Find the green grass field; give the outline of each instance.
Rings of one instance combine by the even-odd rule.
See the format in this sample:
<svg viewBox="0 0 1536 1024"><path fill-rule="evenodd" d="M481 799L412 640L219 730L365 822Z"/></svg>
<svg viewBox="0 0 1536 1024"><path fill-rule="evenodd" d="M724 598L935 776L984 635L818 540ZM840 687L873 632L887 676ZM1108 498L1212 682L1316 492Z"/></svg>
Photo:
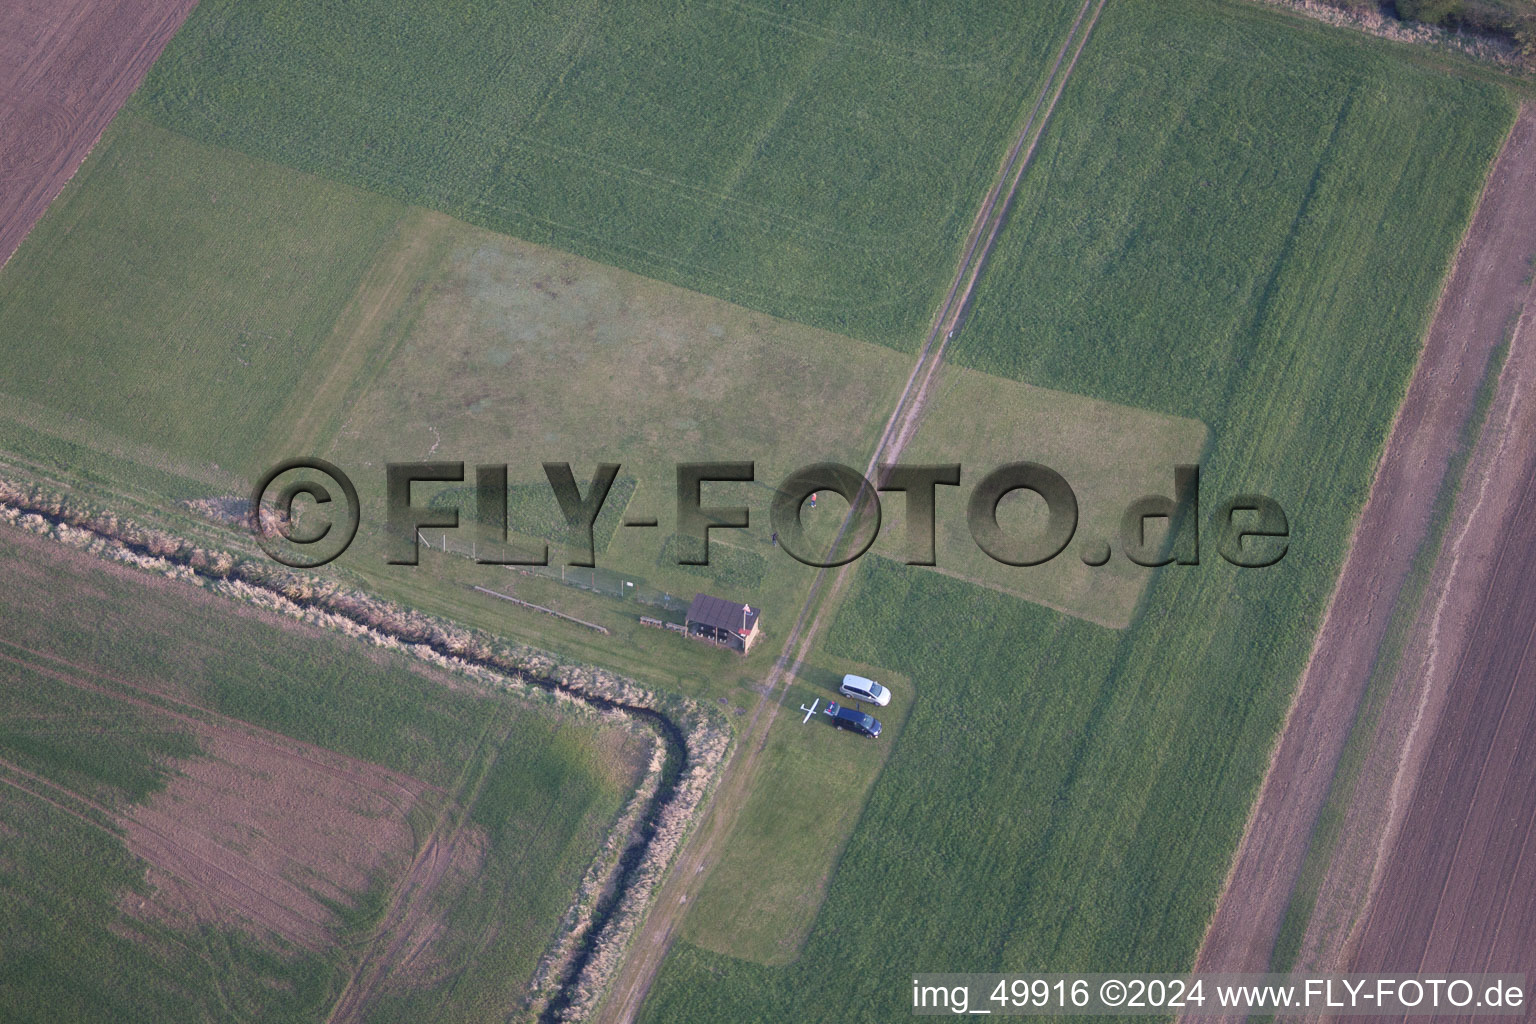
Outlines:
<svg viewBox="0 0 1536 1024"><path fill-rule="evenodd" d="M166 499L243 497L257 473L292 454L320 454L351 472L364 497L365 529L342 565L431 606L431 590L524 585L503 570L456 565L449 581L382 566L383 462L432 458L509 463L513 540L526 550L558 533L559 512L538 463L569 459L583 484L596 461L619 461L623 468L599 526L601 564L650 593L728 592L770 610L770 630L794 614L811 573L771 545L768 509L776 484L794 468L827 458L861 467L909 372L909 357L369 195L197 142L131 117L118 123L0 280L0 389L12 400L0 409L0 443L47 476L165 505ZM994 465L1028 456L1060 467L1080 490L1084 531L1109 529L1123 504L1170 478L1172 464L1199 457L1201 425L966 371L946 375L912 456L966 461L971 484ZM1123 626L1144 586L1147 573L1114 567L1095 574L1071 558L1031 572L993 565L970 542L960 501L947 491L940 550L944 569L1093 619ZM712 485L705 500L751 508L752 529L715 533L710 567L679 567L672 525L678 460L755 461L755 483ZM464 528L453 542L467 553L473 537L473 480L457 487L418 488L417 502L458 504ZM890 495L882 550L903 543L902 498ZM843 503L833 496L809 518L813 533L836 525ZM624 508L662 520L656 531L617 528ZM619 603L596 616L611 628L647 610ZM69 373L58 374L19 339L50 346ZM286 214L294 206L325 215L300 229ZM118 274L103 252L131 255L132 273ZM1055 423L1087 424L1065 442L1051 436ZM968 415L977 404L999 410L983 423Z"/></svg>
<svg viewBox="0 0 1536 1024"><path fill-rule="evenodd" d="M1000 163L1004 139L1043 76L1079 2L1038 0L1022 10L983 3L893 5L870 0L829 10L811 3L778 8L738 1L605 6L584 2L490 6L465 0L424 9L396 0L341 5L201 3L149 77L137 104L166 127L366 187L488 227L727 298L744 306L903 349L913 349L949 274L978 199Z"/></svg>
<svg viewBox="0 0 1536 1024"><path fill-rule="evenodd" d="M517 1001L648 754L645 743L624 729L562 715L541 703L483 692L410 661L261 614L187 586L124 569L8 528L0 538L0 613L7 623L0 659L5 700L0 708L0 946L0 1008L6 1020L191 1020L230 1016L309 1021L325 1015L368 943L406 863L442 815L480 837L474 851L432 891L428 920L440 920L446 931L372 1001L369 1020L415 1020L428 1005L435 1020L473 1020ZM253 928L215 899L211 918L186 909L177 893L202 891L135 855L135 822L154 810L235 848L254 865L266 863L265 844L316 843L316 833L299 826L264 836L265 819L224 820L214 809L219 789L188 790L189 780L232 769L222 715L410 776L428 789L398 810L357 810L334 792L308 793L313 812L354 824L382 814L407 842L372 862L369 836L349 833L332 854L358 865L352 889L332 884L349 875L316 853L297 880L333 911L328 948L307 950ZM244 774L240 808L263 806L278 777Z"/></svg>
<svg viewBox="0 0 1536 1024"><path fill-rule="evenodd" d="M205 3L0 281L0 448L24 469L208 532L169 500L242 494L250 476L282 456L314 451L352 468L374 510L387 458L505 459L526 489L544 458L619 459L637 482L629 508L662 517L659 531L614 531L601 560L654 591L722 590L765 606L768 640L746 660L637 625L650 607L432 552L417 570L384 570L366 534L340 571L381 595L743 712L755 701L810 578L769 546L763 515L746 535L716 534L729 557L709 576L664 564L672 491L655 470L682 456L763 457L762 482L813 452L863 464L1010 127L1071 17L1061 3L1013 20L971 9L853 7L829 21L726 3L639 13L578 8L425 17L383 0L365 9ZM1204 564L1147 575L1118 562L1090 571L1071 550L1037 582L954 551L950 577L872 557L769 736L762 776L645 1009L646 1020L886 1019L900 1012L910 970L1182 969L1192 954L1322 609L1441 277L1511 109L1501 94L1391 60L1392 49L1314 26L1282 26L1241 6L1183 0L1155 7L1109 4L1050 124L910 456L990 465L1031 456L1059 468L1092 502L1081 537L1107 529L1123 497L1168 488L1171 463L1201 456L1203 513L1242 490L1272 494L1292 513L1292 552L1277 569L1240 572L1217 559L1214 524L1202 522ZM794 711L852 668L892 680L901 696L878 748L800 721ZM609 627L607 636L471 591L486 584ZM329 974L292 975L294 998L318 999ZM766 509L767 486L721 489ZM245 713L303 717L299 702Z"/></svg>
<svg viewBox="0 0 1536 1024"><path fill-rule="evenodd" d="M1131 628L1117 633L884 561L867 564L826 645L833 654L899 671L913 680L918 698L835 872L825 905L797 963L778 970L679 944L646 1005L645 1020L888 1019L904 1011L911 971L1185 969L1193 955L1344 550L1444 270L1511 110L1500 94L1383 60L1376 48L1333 33L1274 34L1238 7L1192 4L1108 7L1057 113L952 359L1033 383L1197 419L1210 427L1200 495L1207 516L1230 494L1253 490L1280 499L1293 523L1290 555L1272 570L1238 570L1218 560L1208 519L1200 566L1162 570Z"/></svg>
<svg viewBox="0 0 1536 1024"><path fill-rule="evenodd" d="M234 154L198 160L200 148L150 125L115 126L49 214L49 231L12 260L0 281L0 337L4 337L4 390L11 398L4 418L15 426L6 446L14 451L39 428L58 439L36 454L60 463L72 461L78 449L103 453L81 467L98 475L114 455L180 477L183 497L192 482L225 482L255 471L278 439L265 439L292 393L320 370L312 357L403 211L391 201ZM22 339L46 339L69 339L46 358ZM85 246L52 244L60 238L91 239Z"/></svg>
<svg viewBox="0 0 1536 1024"><path fill-rule="evenodd" d="M363 492L366 530L341 564L344 572L382 595L741 711L752 705L812 574L772 546L767 512L773 484L795 466L826 458L862 466L910 367L905 356L431 214L369 198L132 120L121 121L6 275L0 293L17 299L0 314L0 335L45 338L62 349L111 329L140 356L137 368L102 366L64 383L30 370L23 347L0 349L20 398L0 419L8 448L57 481L97 486L110 503L136 502L164 517L168 498L241 496L258 469L292 453L319 453L351 471ZM511 463L513 530L523 547L549 538L557 513L537 462L569 458L582 478L599 459L619 460L636 486L627 507L662 519L660 530L614 530L620 496L599 531L604 580L687 599L698 589L741 598L766 609L769 638L746 660L637 624L659 610L470 561L471 529L453 536L454 553L425 552L419 569L382 565L382 461L434 457ZM783 963L799 948L880 763L833 735L791 728L795 715L777 727L758 801L774 824L746 833L727 856L690 932L715 948ZM1027 455L1062 467L1081 491L1085 532L1111 521L1126 501L1162 484L1175 462L1199 458L1201 425L962 370L947 376L912 450L919 457L966 460L973 474ZM349 217L368 213L372 257L334 261L300 248L286 261L320 311L290 345L306 357L299 370L266 350L251 371L267 371L279 396L263 405L261 422L231 431L225 411L266 392L244 376L226 396L219 373L240 363L222 351L213 321L260 300L239 290L265 279L277 242L242 249L236 241L261 234L283 192L323 191L333 235L364 245ZM1036 574L995 565L978 554L965 531L963 507L946 493L940 547L945 569L1118 626L1127 623L1149 574L1115 567L1096 576L1073 557ZM78 335L52 330L49 318L74 295L71 323L87 322L85 295L112 291L89 266L107 231L153 240L129 286L154 292L185 287L176 274L188 264L212 281L202 322L156 321L151 311L118 325L93 324ZM710 567L678 567L670 541L675 460L756 459L758 483L718 486L708 500L750 505L754 527L742 533L716 533ZM156 234L176 216L124 181L121 168L194 167L190 181L255 181L260 191L195 209L203 234L195 241ZM164 383L161 362L181 350L203 352L199 388L167 388L156 400L180 433L141 428L114 388L137 372ZM478 584L608 627L609 638L471 590ZM763 892L751 917L729 912L745 873ZM890 496L883 545L903 543L902 499ZM797 836L795 857L763 857L779 827ZM813 531L836 524L842 503L831 497L811 516ZM813 801L784 799L821 775L839 777ZM1048 436L1056 424L1079 419L1094 426L1066 443ZM66 235L76 204L103 211ZM834 696L835 674L809 689L805 699ZM468 525L473 494L463 486L452 491ZM977 404L998 410L983 425L968 416ZM272 334L265 312L252 326Z"/></svg>

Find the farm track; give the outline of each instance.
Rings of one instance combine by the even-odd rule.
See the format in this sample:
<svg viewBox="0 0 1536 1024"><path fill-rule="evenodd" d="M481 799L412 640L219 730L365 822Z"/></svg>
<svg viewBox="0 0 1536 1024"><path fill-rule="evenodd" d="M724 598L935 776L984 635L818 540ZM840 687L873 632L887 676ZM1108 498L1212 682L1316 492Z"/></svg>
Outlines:
<svg viewBox="0 0 1536 1024"><path fill-rule="evenodd" d="M1197 959L1198 971L1265 971L1346 744L1416 556L1431 534L1433 509L1474 412L1491 358L1532 295L1528 261L1536 247L1536 209L1528 200L1536 191L1536 106L1523 108L1493 167L1438 304L1424 348L1382 456L1343 567ZM1347 931L1353 915L1320 903L1318 911ZM1394 773L1405 752L1401 745L1389 754ZM1311 949L1338 944L1315 936L1307 940ZM1389 792L1373 788L1371 800L1387 800ZM1477 788L1474 781L1459 797L1467 801ZM1368 827L1379 834L1380 820Z"/></svg>
<svg viewBox="0 0 1536 1024"><path fill-rule="evenodd" d="M1531 773L1536 764L1530 721L1514 730L1536 687L1528 662L1511 656L1532 631L1527 586L1520 585L1532 562L1530 497L1536 475L1536 284L1534 279L1499 382L1488 425L1472 456L1446 547L1436 564L1427 602L1413 628L1328 861L1297 960L1300 967L1344 970L1376 963L1401 964L1404 970L1437 969L1536 971L1536 911L1526 897L1533 887ZM1536 250L1536 225L1530 225L1530 246Z"/></svg>
<svg viewBox="0 0 1536 1024"><path fill-rule="evenodd" d="M855 573L853 563L833 570L819 570L744 730L732 761L728 763L701 820L672 865L595 1020L612 1024L631 1024L663 963L690 901L699 891L749 796L769 730L779 711L788 682L795 678ZM949 342L960 327L974 291L1024 173L1106 0L1084 0L1047 76L974 219L955 274L902 391L868 461L864 477L871 478L880 462L895 462L915 432ZM839 530L834 550L852 522L852 508Z"/></svg>
<svg viewBox="0 0 1536 1024"><path fill-rule="evenodd" d="M195 5L196 0L9 0L0 7L0 267L5 264L71 176Z"/></svg>

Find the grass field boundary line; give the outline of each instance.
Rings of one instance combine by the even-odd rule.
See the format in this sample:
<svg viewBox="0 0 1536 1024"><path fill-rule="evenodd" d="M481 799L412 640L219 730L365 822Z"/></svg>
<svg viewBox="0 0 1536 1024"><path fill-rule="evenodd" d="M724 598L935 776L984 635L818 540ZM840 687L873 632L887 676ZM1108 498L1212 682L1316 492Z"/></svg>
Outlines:
<svg viewBox="0 0 1536 1024"><path fill-rule="evenodd" d="M1464 523L1457 524L1465 507L1475 514L1491 501L1489 476L1478 471L1481 437L1514 437L1510 412L1498 413L1498 402L1509 388L1520 390L1518 383L1510 384L1514 332L1492 354L1471 416L1465 425L1446 478L1435 501L1431 533L1415 557L1402 595L1398 600L1361 703L1307 849L1272 955L1271 970L1308 970L1317 967L1306 940L1322 929L1323 885L1331 878L1346 837L1347 820L1353 815L1370 783L1371 764L1389 729L1402 731L1401 755L1391 768L1392 783L1370 800L1381 828L1368 856L1352 858L1374 866L1386 846L1386 834L1396 812L1397 790L1403 779L1416 776L1407 756L1415 729L1424 721L1440 652L1437 638L1448 600L1445 579L1455 573L1465 555L1469 537ZM1401 711L1394 717L1392 705L1399 697L1397 681L1412 658L1415 629L1427 622L1428 636L1417 674L1422 681L1407 698L1413 709L1404 725ZM1347 932L1355 926L1359 908L1353 908L1341 929Z"/></svg>
<svg viewBox="0 0 1536 1024"><path fill-rule="evenodd" d="M717 282L716 297L740 305L743 298L760 299L787 294L782 292L741 287L714 263L706 261L702 262L662 253L634 244L613 241L600 230L538 214L524 207L477 200L473 205L477 208L516 214L536 223L561 230L652 261L695 273L702 279ZM840 310L868 311L897 305L898 299L856 303L834 294L825 295L825 305L803 301L808 296L821 300L823 295L807 292L795 292L794 297L800 308L821 312ZM642 269L635 272L648 277ZM767 317L775 314L763 313Z"/></svg>

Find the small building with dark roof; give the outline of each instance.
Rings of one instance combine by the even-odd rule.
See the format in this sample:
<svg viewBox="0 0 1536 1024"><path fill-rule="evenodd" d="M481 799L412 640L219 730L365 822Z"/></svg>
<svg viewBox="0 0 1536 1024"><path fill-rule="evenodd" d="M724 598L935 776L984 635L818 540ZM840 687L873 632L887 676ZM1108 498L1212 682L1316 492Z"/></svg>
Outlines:
<svg viewBox="0 0 1536 1024"><path fill-rule="evenodd" d="M745 654L761 635L760 624L760 610L743 602L733 601L700 593L695 596L685 617L685 626L689 635L712 641Z"/></svg>

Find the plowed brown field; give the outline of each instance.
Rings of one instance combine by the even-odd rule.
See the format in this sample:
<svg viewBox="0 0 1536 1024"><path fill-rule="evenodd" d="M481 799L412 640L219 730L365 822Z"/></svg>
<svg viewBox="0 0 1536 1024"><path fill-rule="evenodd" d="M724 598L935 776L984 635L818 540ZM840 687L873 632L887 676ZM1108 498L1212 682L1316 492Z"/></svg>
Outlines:
<svg viewBox="0 0 1536 1024"><path fill-rule="evenodd" d="M1490 359L1531 296L1531 261L1536 234L1536 107L1524 108L1495 165L1434 317L1424 350L1383 456L1338 585L1195 967L1203 971L1265 971L1318 819L1416 551L1430 536L1432 507L1476 404ZM1536 594L1521 600L1517 584L1495 578L1492 586L1506 588L1479 620L1480 640L1463 671L1476 673L1453 683L1455 713L1441 728L1382 893L1385 903L1407 902L1396 911L1377 907L1378 933L1358 950L1364 961L1406 969L1430 940L1396 936L1410 921L1437 933L1452 928L1435 943L1457 943L1460 924L1435 920L1436 908L1457 905L1467 929L1498 928L1510 884L1533 808L1529 795L1501 795L1518 770L1530 770L1531 749L1516 749L1510 729L1527 729L1518 700L1509 702L1509 718L1502 717L1506 697L1521 686L1523 652L1536 620ZM1536 556L1536 522L1520 530L1518 518L1499 553L1515 575ZM1509 913L1524 920L1506 941L1531 943L1531 904ZM1460 873L1451 879L1450 862L1478 877L1487 906L1468 902L1471 883ZM1349 926L1349 915L1319 903L1319 910ZM1458 601L1487 601L1477 585ZM1331 944L1312 935L1307 951ZM1510 841L1510 863L1495 866Z"/></svg>
<svg viewBox="0 0 1536 1024"><path fill-rule="evenodd" d="M1414 971L1427 970L1536 972L1536 853L1530 840L1536 815L1536 659L1531 658L1536 632L1536 591L1527 584L1528 566L1536 561L1536 477L1529 476L1522 513L1486 598L1479 632L1456 680L1456 696L1440 725L1430 757L1366 925L1353 971Z"/></svg>
<svg viewBox="0 0 1536 1024"><path fill-rule="evenodd" d="M0 5L0 265L4 265L75 170L193 7L197 0L10 0Z"/></svg>

